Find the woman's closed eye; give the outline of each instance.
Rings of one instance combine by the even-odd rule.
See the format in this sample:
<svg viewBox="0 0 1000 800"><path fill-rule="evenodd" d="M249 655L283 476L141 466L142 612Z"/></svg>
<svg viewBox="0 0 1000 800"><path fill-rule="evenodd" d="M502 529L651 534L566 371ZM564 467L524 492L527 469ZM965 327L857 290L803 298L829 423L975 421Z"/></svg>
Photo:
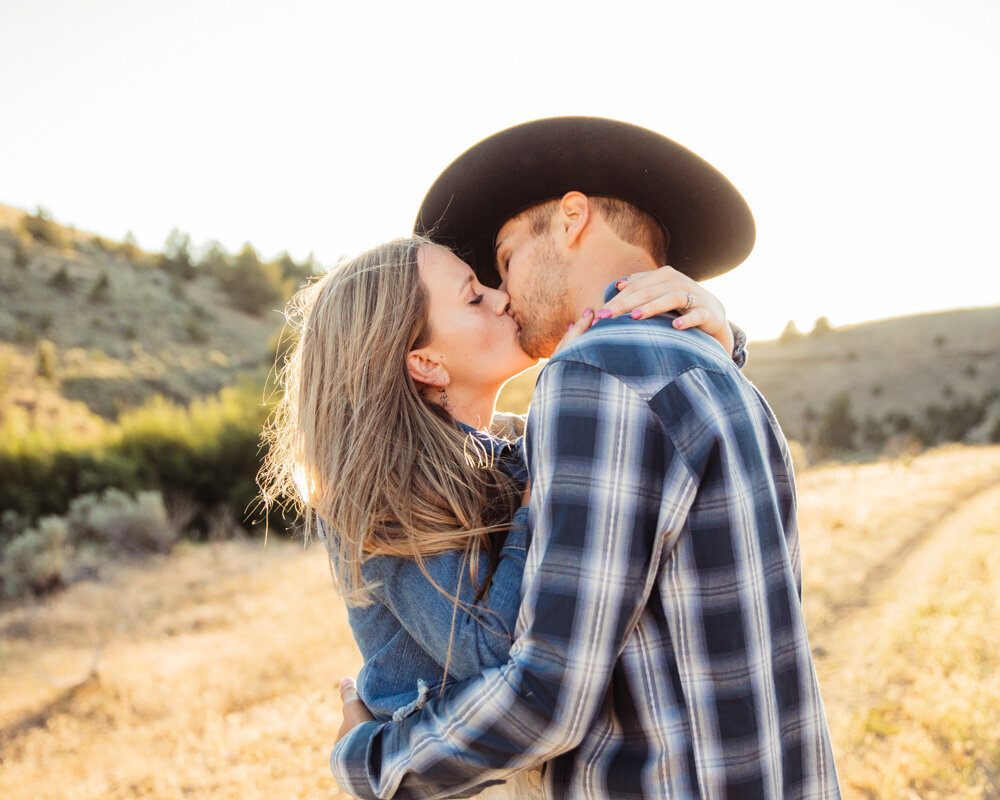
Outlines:
<svg viewBox="0 0 1000 800"><path fill-rule="evenodd" d="M484 300L484 295L480 294L476 295L474 299L470 301L469 305L475 305L480 303Z"/></svg>

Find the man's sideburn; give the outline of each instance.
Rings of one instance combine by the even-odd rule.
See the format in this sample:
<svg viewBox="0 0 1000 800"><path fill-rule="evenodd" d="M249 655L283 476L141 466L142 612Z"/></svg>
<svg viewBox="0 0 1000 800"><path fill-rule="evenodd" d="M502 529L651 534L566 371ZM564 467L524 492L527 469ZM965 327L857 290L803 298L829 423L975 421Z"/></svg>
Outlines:
<svg viewBox="0 0 1000 800"><path fill-rule="evenodd" d="M567 326L575 320L568 290L570 266L566 258L557 253L552 235L548 233L537 237L534 243L530 277L517 310L521 329L519 338L523 350L534 358L549 358L566 331Z"/></svg>

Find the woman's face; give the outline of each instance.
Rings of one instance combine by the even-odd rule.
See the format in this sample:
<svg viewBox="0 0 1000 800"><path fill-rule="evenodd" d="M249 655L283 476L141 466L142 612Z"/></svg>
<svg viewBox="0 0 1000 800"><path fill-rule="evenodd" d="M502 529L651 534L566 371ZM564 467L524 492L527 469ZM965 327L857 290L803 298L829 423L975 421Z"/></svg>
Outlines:
<svg viewBox="0 0 1000 800"><path fill-rule="evenodd" d="M421 279L429 295L429 321L432 339L425 348L437 356L453 384L486 387L497 385L535 364L536 360L522 351L518 337L518 325L506 312L510 298L505 292L487 287L479 283L470 267L448 249L434 245L424 245L418 252L418 266Z"/></svg>

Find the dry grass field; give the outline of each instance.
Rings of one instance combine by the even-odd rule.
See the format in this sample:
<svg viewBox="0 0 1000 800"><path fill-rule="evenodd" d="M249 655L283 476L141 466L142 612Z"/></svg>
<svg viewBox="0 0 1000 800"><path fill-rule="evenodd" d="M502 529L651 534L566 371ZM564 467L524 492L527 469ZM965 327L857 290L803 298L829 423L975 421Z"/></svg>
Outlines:
<svg viewBox="0 0 1000 800"><path fill-rule="evenodd" d="M113 566L107 581L79 584L43 603L6 606L0 613L0 796L12 800L127 798L338 798L325 764L340 718L335 684L340 675L355 672L360 663L321 551L272 537L266 547L260 540L179 546L171 556L137 565ZM1000 447L972 448L954 446L904 460L849 466L831 465L805 470L799 481L805 581L805 605L846 798L1000 798L1000 473Z"/></svg>

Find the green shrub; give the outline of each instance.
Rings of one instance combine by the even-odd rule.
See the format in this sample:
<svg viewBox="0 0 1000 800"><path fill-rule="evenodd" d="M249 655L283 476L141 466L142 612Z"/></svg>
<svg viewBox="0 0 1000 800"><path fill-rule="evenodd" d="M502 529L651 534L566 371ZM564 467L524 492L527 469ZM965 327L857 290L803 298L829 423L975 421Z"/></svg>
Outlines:
<svg viewBox="0 0 1000 800"><path fill-rule="evenodd" d="M13 258L14 264L18 269L25 269L29 263L29 258L27 249L24 244L19 238L15 241Z"/></svg>
<svg viewBox="0 0 1000 800"><path fill-rule="evenodd" d="M73 283L68 273L68 269L64 263L50 280L50 285L54 288L61 292L66 292L73 288Z"/></svg>
<svg viewBox="0 0 1000 800"><path fill-rule="evenodd" d="M205 514L220 505L230 505L240 519L257 497L255 478L260 463L259 436L267 411L261 401L261 388L226 388L216 396L193 402L188 409L157 397L139 409L124 413L116 424L107 422L98 435L84 438L61 434L0 428L0 506L32 519L47 514L65 514L72 498L114 487L130 493L148 489L188 498L196 507L195 529L205 531Z"/></svg>
<svg viewBox="0 0 1000 800"><path fill-rule="evenodd" d="M817 436L817 443L827 451L851 450L854 446L854 440L858 430L858 424L851 414L851 402L849 393L843 391L830 400L820 424Z"/></svg>
<svg viewBox="0 0 1000 800"><path fill-rule="evenodd" d="M140 485L177 492L189 497L204 511L220 504L229 504L241 515L256 497L255 475L259 467L259 436L267 411L255 390L226 388L214 397L194 401L188 409L158 398L140 409L124 414L120 420L121 437L114 450L134 465Z"/></svg>
<svg viewBox="0 0 1000 800"><path fill-rule="evenodd" d="M61 586L65 583L69 565L68 528L66 521L59 517L51 516L40 519L37 526L25 531L13 539L5 549L0 564L0 576L2 580L4 593L10 596L20 596L28 593L43 594Z"/></svg>
<svg viewBox="0 0 1000 800"><path fill-rule="evenodd" d="M107 302L110 296L110 279L107 270L104 270L95 282L90 293L90 300L101 303Z"/></svg>

